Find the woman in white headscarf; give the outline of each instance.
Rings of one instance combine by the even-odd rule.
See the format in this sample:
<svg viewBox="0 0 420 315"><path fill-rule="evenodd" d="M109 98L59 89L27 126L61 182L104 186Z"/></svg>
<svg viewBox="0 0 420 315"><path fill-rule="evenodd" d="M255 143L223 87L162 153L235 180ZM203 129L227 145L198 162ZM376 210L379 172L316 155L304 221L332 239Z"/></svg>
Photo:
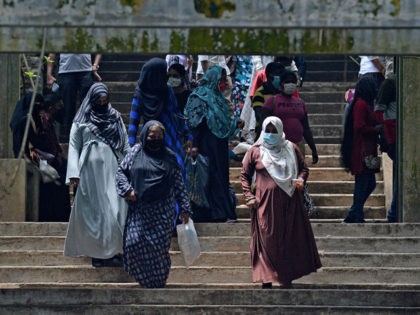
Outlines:
<svg viewBox="0 0 420 315"><path fill-rule="evenodd" d="M263 288L272 288L272 282L278 282L281 287L287 288L291 286L292 281L317 270L321 265L314 237L308 217L304 207L302 189L309 173L302 154L296 145L285 139L282 122L278 117L270 116L264 120L260 137L247 153L244 159L241 174L242 186L247 204L251 211L251 257L254 282L261 282ZM251 189L252 179L255 172L255 192Z"/></svg>

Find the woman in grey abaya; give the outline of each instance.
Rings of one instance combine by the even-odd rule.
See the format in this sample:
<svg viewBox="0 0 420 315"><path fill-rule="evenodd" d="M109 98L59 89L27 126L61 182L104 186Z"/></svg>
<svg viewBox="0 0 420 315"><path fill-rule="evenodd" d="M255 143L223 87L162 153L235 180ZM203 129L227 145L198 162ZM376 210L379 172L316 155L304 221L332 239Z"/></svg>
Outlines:
<svg viewBox="0 0 420 315"><path fill-rule="evenodd" d="M91 87L73 121L70 135L66 184L78 185L65 242L64 255L75 257L85 256L92 257L92 265L96 267L121 265L123 260L118 255L122 253L123 233L127 209L127 205L124 199L119 197L115 188L116 183L115 179L118 163L130 148L126 131L120 113L113 108L109 102L109 95L107 87L102 83L95 83Z"/></svg>

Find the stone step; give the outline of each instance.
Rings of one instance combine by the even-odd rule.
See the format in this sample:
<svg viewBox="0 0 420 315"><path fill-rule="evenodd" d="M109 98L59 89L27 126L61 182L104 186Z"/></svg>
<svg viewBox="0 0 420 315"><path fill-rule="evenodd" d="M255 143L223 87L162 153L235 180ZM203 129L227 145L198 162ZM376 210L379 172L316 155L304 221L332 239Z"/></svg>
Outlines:
<svg viewBox="0 0 420 315"><path fill-rule="evenodd" d="M413 236L407 237L395 236L391 237L387 236L375 237L356 236L352 237L332 236L315 236L317 246L319 250L334 251L359 251L370 252L374 251L387 252L420 252L420 236ZM0 236L0 250L62 250L64 245L65 236L51 236L47 237L43 236ZM202 251L245 251L249 250L250 237L246 236L199 236L200 247ZM171 249L177 251L179 250L176 238L172 238Z"/></svg>
<svg viewBox="0 0 420 315"><path fill-rule="evenodd" d="M337 181L335 182L344 181L354 181L354 176L346 172L343 168L339 167L309 167L309 176L308 180L313 181ZM239 167L230 167L229 172L231 181L236 181L240 180L240 176L241 168ZM376 173L376 181L382 181L383 177L382 173Z"/></svg>
<svg viewBox="0 0 420 315"><path fill-rule="evenodd" d="M323 125L321 124L315 124L311 125L311 129L314 137L332 137L339 138L341 141L342 135L342 126L337 124L338 125L329 124L329 122L325 122L327 123Z"/></svg>
<svg viewBox="0 0 420 315"><path fill-rule="evenodd" d="M315 211L311 214L310 219L338 219L343 220L346 216L349 210L349 206L315 206ZM364 206L364 213L365 219L377 219L381 218L386 219L387 210L382 206L376 207L372 206L368 207Z"/></svg>
<svg viewBox="0 0 420 315"><path fill-rule="evenodd" d="M420 253L407 253L349 252L328 252L322 250L319 252L323 267L337 267L341 266L364 267L373 267L377 266L386 267L416 267L420 266ZM1 250L0 256L1 265L8 266L61 266L78 265L91 266L91 259L87 257L77 258L68 257L64 256L62 251L42 250L22 250L18 251L12 250ZM249 251L238 251L236 252L202 252L198 259L194 262L193 266L217 266L221 267L230 266L238 266L245 267L250 266L250 255ZM182 257L179 251L170 251L172 266L185 266Z"/></svg>
<svg viewBox="0 0 420 315"><path fill-rule="evenodd" d="M348 71L347 73L343 73L343 71L333 71L325 70L323 71L312 71L307 73L305 77L305 80L310 81L314 81L314 82L318 81L323 82L330 80L333 80L339 82L356 82L358 78L358 71Z"/></svg>
<svg viewBox="0 0 420 315"><path fill-rule="evenodd" d="M346 216L349 210L350 206L314 206L315 212L310 214L310 219L313 221L317 219L337 219L341 222ZM386 217L387 211L383 206L365 206L364 211L365 219L367 220L372 219L377 220L381 220L381 219L386 221ZM238 219L250 219L250 212L248 207L244 204L236 206L236 212Z"/></svg>
<svg viewBox="0 0 420 315"><path fill-rule="evenodd" d="M0 282L7 283L22 283L55 282L67 283L76 282L119 282L134 282L134 280L120 268L96 268L88 266L54 266L38 267L0 266ZM317 272L303 277L294 282L304 284L311 284L315 283L324 284L347 284L370 283L420 284L420 267L406 268L394 268L378 267L376 266L363 268L359 267L324 267ZM168 283L252 283L251 267L189 267L188 269L184 267L172 267L168 279Z"/></svg>
<svg viewBox="0 0 420 315"><path fill-rule="evenodd" d="M321 194L327 192L330 194L349 194L353 193L354 187L354 181L343 181L339 182L329 181L312 181L308 180L308 188L310 194ZM383 194L384 190L384 185L383 181L378 181L375 189L373 194ZM237 193L242 193L242 185L240 181L230 181L232 186Z"/></svg>
<svg viewBox="0 0 420 315"><path fill-rule="evenodd" d="M353 203L353 194L310 194L311 197L315 206L346 206L350 207ZM371 194L364 205L369 206L373 206L377 207L385 205L385 196L382 194Z"/></svg>
<svg viewBox="0 0 420 315"><path fill-rule="evenodd" d="M311 225L315 236L351 236L358 235L366 237L389 236L393 236L400 237L404 236L408 237L420 235L420 223L393 223L395 224L381 223L349 224L344 224L333 222L326 223L312 220ZM59 222L0 222L0 236L40 236L46 238L50 236L60 236L65 237L68 224ZM250 236L250 223L249 222L233 223L194 223L197 232L199 236Z"/></svg>
<svg viewBox="0 0 420 315"><path fill-rule="evenodd" d="M309 114L343 114L345 105L344 99L343 102L327 102L313 103L315 102L310 103L306 103L306 107Z"/></svg>
<svg viewBox="0 0 420 315"><path fill-rule="evenodd" d="M315 312L321 314L360 314L364 313L381 315L388 314L417 314L420 310L420 308L412 307L397 307L369 306L365 307L361 306L348 306L338 307L329 305L327 306L310 306L290 305L272 306L268 305L256 306L250 306L202 305L183 305L179 306L167 305L75 305L47 306L43 305L37 306L7 306L2 309L5 315L11 314L15 315L26 314L30 311L35 314L43 314L47 315L60 313L64 312L68 315L91 314L95 315L102 314L132 314L170 314L174 315L195 314L273 314L277 314L281 313L288 314L296 314L311 313Z"/></svg>
<svg viewBox="0 0 420 315"><path fill-rule="evenodd" d="M273 305L279 308L295 304L302 306L306 305L315 307L323 305L329 306L333 305L338 306L371 306L380 305L384 307L419 307L419 291L407 289L380 289L376 290L362 289L354 289L350 286L345 286L338 288L325 289L308 286L300 289L274 290L234 289L199 289L179 288L175 290L171 288L149 290L138 288L130 288L125 290L116 288L82 288L78 289L66 287L62 288L39 288L4 289L3 294L4 298L0 305L5 306L40 306L44 305L53 306L59 306L65 304L74 305L78 304L87 305L147 305L151 304L158 305L233 305L237 306L242 305ZM164 295L166 300L161 300Z"/></svg>
<svg viewBox="0 0 420 315"><path fill-rule="evenodd" d="M311 193L310 195L312 199L315 206L346 206L350 207L353 203L353 193L348 194L340 193ZM383 207L385 204L385 197L383 193L377 194L371 194L364 205L368 206ZM236 193L236 197L239 205L243 205L246 203L244 195L241 193Z"/></svg>
<svg viewBox="0 0 420 315"><path fill-rule="evenodd" d="M332 102L336 103L337 102L344 102L344 96L345 90L343 91L307 91L301 90L299 94L300 98L306 102L304 103L312 103L312 102L316 103L327 102L327 103Z"/></svg>
<svg viewBox="0 0 420 315"><path fill-rule="evenodd" d="M309 124L312 128L313 125L325 125L330 126L328 125L342 126L343 119L343 115L341 113L337 114L324 114L320 113L322 114L309 114L308 116L309 122Z"/></svg>
<svg viewBox="0 0 420 315"><path fill-rule="evenodd" d="M340 156L338 155L318 155L319 158L318 163L314 166L319 167L335 167L333 168L341 167ZM306 164L310 167L313 166L312 162L312 158L310 149L308 149L305 160ZM242 167L242 163L241 161L237 161L231 160L230 163L230 167L237 167L241 168Z"/></svg>

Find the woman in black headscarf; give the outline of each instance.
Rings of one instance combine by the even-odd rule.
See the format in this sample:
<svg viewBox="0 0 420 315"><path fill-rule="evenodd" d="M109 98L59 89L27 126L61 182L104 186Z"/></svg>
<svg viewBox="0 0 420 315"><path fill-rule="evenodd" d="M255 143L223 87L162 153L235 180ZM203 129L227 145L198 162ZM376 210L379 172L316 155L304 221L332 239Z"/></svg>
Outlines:
<svg viewBox="0 0 420 315"><path fill-rule="evenodd" d="M64 250L64 255L75 257L85 256L92 257L92 266L99 267L121 263L121 258L118 263L118 254L122 253L122 240L127 208L125 200L119 197L115 189L115 175L119 162L129 149L128 139L120 113L113 108L109 102L109 94L106 85L102 83L95 83L90 88L80 108L73 121L70 135L66 183L78 186L71 215Z"/></svg>
<svg viewBox="0 0 420 315"><path fill-rule="evenodd" d="M171 264L169 253L174 221L176 215L175 202L180 206L182 219L186 224L189 220L190 210L189 198L183 181L182 174L174 153L166 147L164 140L165 128L159 121L151 120L144 125L140 135L140 143L134 146L121 163L117 172L117 190L119 195L126 198L129 202L129 207L124 234L124 269L139 282L141 286L148 288L161 288L165 286L168 277Z"/></svg>

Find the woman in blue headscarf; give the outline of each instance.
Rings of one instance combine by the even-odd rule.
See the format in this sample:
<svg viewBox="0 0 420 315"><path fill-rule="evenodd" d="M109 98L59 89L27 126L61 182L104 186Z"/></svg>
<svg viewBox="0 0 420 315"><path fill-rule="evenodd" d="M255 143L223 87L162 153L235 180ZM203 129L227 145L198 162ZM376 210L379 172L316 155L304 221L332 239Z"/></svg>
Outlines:
<svg viewBox="0 0 420 315"><path fill-rule="evenodd" d="M138 127L142 117L145 123L151 120L156 120L162 123L165 128L165 141L167 146L175 153L178 163L181 167L185 179L184 162L184 153L183 144L186 140L188 146L191 146L191 136L188 131L185 121L176 98L172 89L168 84L167 65L164 59L158 58L152 58L142 67L139 79L136 88L132 103L128 133L129 142L132 147L136 142L136 138L138 131Z"/></svg>
<svg viewBox="0 0 420 315"><path fill-rule="evenodd" d="M210 221L215 222L236 221L236 202L234 194L229 184L229 167L228 140L243 123L237 118L232 116L229 102L222 94L228 87L226 70L218 66L213 66L207 70L200 82L199 86L193 91L188 100L184 113L188 118L187 123L193 135L193 147L197 147L200 154L206 156L209 161L208 197L210 208L194 214L195 221Z"/></svg>

